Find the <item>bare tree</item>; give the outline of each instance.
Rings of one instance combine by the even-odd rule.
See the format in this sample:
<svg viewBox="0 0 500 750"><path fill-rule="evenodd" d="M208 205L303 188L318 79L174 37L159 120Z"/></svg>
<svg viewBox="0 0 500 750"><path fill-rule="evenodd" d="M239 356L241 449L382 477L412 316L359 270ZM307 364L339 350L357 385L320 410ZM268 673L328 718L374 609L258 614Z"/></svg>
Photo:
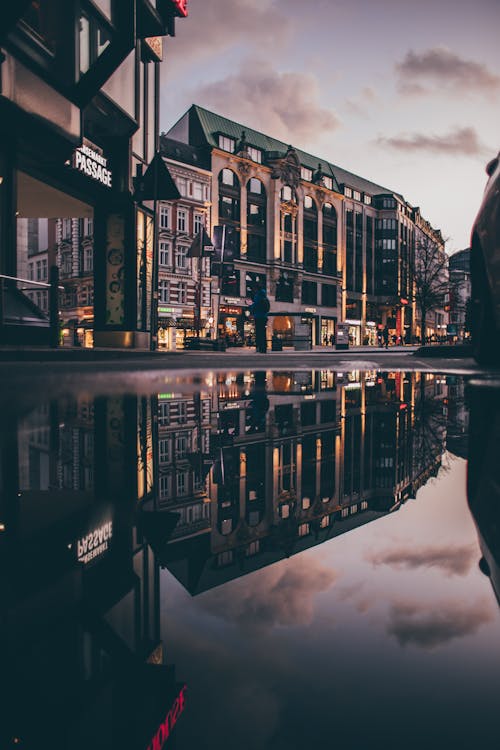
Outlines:
<svg viewBox="0 0 500 750"><path fill-rule="evenodd" d="M414 254L410 261L410 272L416 305L420 314L422 343L425 343L427 321L430 313L444 307L449 288L448 259L444 249L444 245L427 236L423 236L416 244Z"/></svg>

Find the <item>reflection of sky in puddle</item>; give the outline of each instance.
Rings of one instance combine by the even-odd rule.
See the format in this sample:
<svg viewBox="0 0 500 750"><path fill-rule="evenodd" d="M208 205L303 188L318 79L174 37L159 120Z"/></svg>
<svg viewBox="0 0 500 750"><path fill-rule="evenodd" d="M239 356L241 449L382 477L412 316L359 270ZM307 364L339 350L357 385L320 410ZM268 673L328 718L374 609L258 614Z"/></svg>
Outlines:
<svg viewBox="0 0 500 750"><path fill-rule="evenodd" d="M268 748L393 746L396 741L406 747L424 743L428 747L476 747L492 733L500 671L500 616L487 579L478 571L479 550L476 531L465 500L466 461L447 455L441 472L397 512L278 563L191 599L166 570L162 574L162 607L165 639L176 655L177 664L190 684L191 699L198 722L186 722L181 729L181 747L193 747L200 742L199 727L205 732L203 747L216 747L222 732L239 748Z"/></svg>

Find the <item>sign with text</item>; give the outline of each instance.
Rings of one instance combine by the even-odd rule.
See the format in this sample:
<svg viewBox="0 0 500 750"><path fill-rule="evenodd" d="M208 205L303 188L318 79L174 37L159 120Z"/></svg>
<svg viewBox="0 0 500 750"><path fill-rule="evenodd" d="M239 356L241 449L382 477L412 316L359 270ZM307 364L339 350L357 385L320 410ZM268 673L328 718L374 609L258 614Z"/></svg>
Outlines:
<svg viewBox="0 0 500 750"><path fill-rule="evenodd" d="M102 524L83 537L77 540L77 561L85 565L88 564L104 554L108 550L113 531L112 526L112 520Z"/></svg>
<svg viewBox="0 0 500 750"><path fill-rule="evenodd" d="M108 166L108 160L103 155L102 150L95 146L89 142L84 140L83 144L75 150L73 158L73 167L103 185L110 188L112 187L112 173Z"/></svg>

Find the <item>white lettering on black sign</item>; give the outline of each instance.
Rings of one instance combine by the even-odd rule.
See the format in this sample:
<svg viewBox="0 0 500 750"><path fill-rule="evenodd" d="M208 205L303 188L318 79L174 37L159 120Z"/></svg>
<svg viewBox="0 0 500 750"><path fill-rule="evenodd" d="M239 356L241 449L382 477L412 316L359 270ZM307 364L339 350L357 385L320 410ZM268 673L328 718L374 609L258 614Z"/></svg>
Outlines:
<svg viewBox="0 0 500 750"><path fill-rule="evenodd" d="M103 554L108 548L110 540L112 536L112 522L109 521L77 541L77 560L85 565L95 558Z"/></svg>
<svg viewBox="0 0 500 750"><path fill-rule="evenodd" d="M86 145L83 145L75 150L74 159L74 167L93 179L101 183L106 186L111 188L112 184L112 173L107 167L107 159L93 149Z"/></svg>

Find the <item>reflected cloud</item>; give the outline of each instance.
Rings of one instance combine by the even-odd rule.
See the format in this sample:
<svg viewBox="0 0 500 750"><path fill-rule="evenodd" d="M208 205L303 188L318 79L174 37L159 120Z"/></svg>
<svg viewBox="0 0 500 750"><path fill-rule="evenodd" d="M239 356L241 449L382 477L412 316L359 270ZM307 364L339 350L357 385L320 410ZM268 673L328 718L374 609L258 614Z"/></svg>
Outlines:
<svg viewBox="0 0 500 750"><path fill-rule="evenodd" d="M278 564L257 576L249 576L244 589L232 583L221 589L211 591L200 596L200 603L205 610L218 617L241 626L266 628L278 625L285 626L307 625L312 622L314 613L314 603L316 595L331 588L337 578L337 572L310 560L306 564L299 558Z"/></svg>
<svg viewBox="0 0 500 750"><path fill-rule="evenodd" d="M433 567L441 569L449 575L464 576L469 572L477 557L477 548L475 544L456 546L429 546L410 549L406 546L395 547L390 550L370 553L366 557L367 561L371 562L374 566L387 565L397 569L413 569Z"/></svg>
<svg viewBox="0 0 500 750"><path fill-rule="evenodd" d="M401 646L412 645L422 649L431 650L458 638L474 634L479 628L492 620L493 616L490 603L485 600L477 600L470 608L465 608L462 602L451 601L443 603L436 609L405 602L396 603L392 605L387 629L387 633L395 637Z"/></svg>
<svg viewBox="0 0 500 750"><path fill-rule="evenodd" d="M194 100L207 107L236 120L245 122L260 131L273 133L273 136L287 142L299 142L299 144L312 140L327 131L339 128L339 120L335 114L321 105L320 91L317 79L311 73L279 72L271 67L268 62L252 60L245 62L237 73L231 74L222 79L200 87L193 92Z"/></svg>

